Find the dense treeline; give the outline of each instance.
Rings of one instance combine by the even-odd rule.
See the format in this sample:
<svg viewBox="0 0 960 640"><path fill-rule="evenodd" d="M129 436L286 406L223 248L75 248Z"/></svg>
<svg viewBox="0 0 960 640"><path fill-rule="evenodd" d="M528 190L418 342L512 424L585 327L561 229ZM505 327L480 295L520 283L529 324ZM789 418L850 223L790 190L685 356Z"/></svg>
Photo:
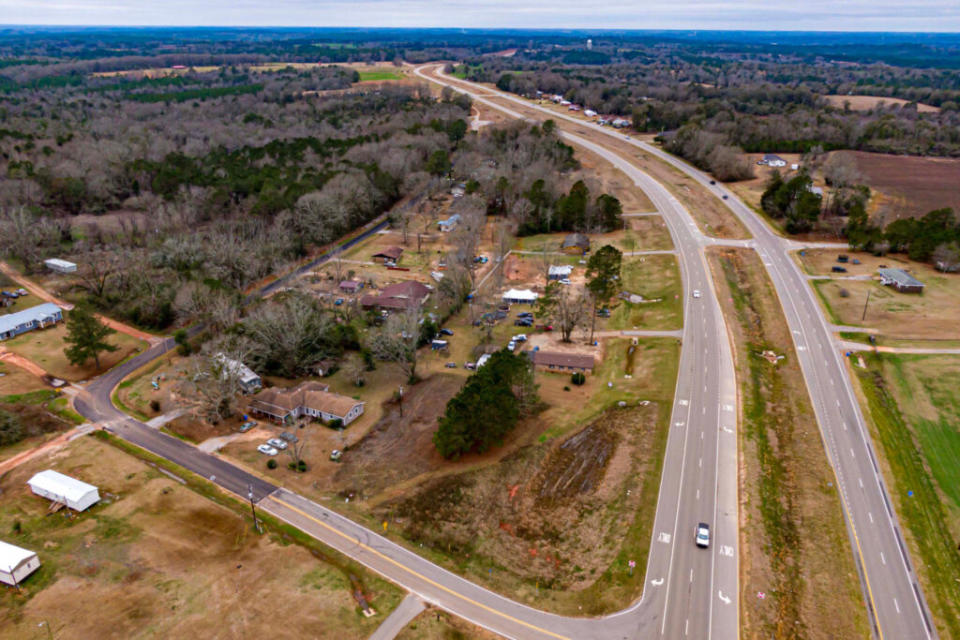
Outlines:
<svg viewBox="0 0 960 640"><path fill-rule="evenodd" d="M880 255L890 252L907 254L910 259L919 261L930 262L937 268L946 271L955 271L960 269L960 223L951 208L933 210L921 218L906 218L894 221L884 228L871 224L864 213L851 215L846 231L851 247L871 251Z"/></svg>

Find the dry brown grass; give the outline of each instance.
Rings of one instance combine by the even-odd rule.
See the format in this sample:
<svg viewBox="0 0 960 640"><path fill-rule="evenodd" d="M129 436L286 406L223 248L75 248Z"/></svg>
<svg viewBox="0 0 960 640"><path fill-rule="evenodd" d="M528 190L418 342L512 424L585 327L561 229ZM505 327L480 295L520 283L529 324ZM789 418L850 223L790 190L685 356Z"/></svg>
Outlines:
<svg viewBox="0 0 960 640"><path fill-rule="evenodd" d="M499 640L500 636L449 614L444 611L428 608L418 616L403 630L395 637L398 640Z"/></svg>
<svg viewBox="0 0 960 640"><path fill-rule="evenodd" d="M40 624L50 624L52 637L93 638L176 637L366 638L385 616L365 618L356 609L347 576L340 570L317 559L305 549L254 535L249 520L209 501L130 456L92 438L79 439L55 455L53 460L32 461L0 480L4 495L4 509L0 510L0 525L6 540L37 551L43 566L26 581L22 593L7 589L0 593L0 638L47 637ZM99 486L104 501L81 514L46 515L48 502L30 493L24 483L31 474L49 466ZM364 574L364 584L374 607L387 613L400 598L399 590ZM18 536L7 535L18 521L23 532Z"/></svg>
<svg viewBox="0 0 960 640"><path fill-rule="evenodd" d="M879 96L855 95L825 95L824 98L833 106L839 108L849 107L849 109L856 111L869 111L882 104L887 107L895 105L901 107L911 102L902 98ZM941 108L923 103L917 103L917 111L920 113L938 113Z"/></svg>
<svg viewBox="0 0 960 640"><path fill-rule="evenodd" d="M634 182L624 173L599 156L585 149L578 149L576 155L586 173L600 181L603 192L613 195L619 199L625 212L630 213L655 211L653 204L642 190L635 186Z"/></svg>
<svg viewBox="0 0 960 640"><path fill-rule="evenodd" d="M732 338L741 394L740 465L740 539L741 635L745 638L852 638L869 636L863 600L833 474L828 463L808 395L803 391L805 384L776 294L756 253L748 250L710 249L708 257ZM765 348L787 357L776 366L756 355ZM763 601L754 596L759 590L768 594Z"/></svg>
<svg viewBox="0 0 960 640"><path fill-rule="evenodd" d="M0 379L0 396L19 394L49 388L42 379L18 366L12 363L0 361L0 371L3 375Z"/></svg>
<svg viewBox="0 0 960 640"><path fill-rule="evenodd" d="M960 306L960 274L944 274L923 263L908 261L898 256L887 256L880 258L860 252L843 252L862 261L861 265L843 264L851 275L874 275L880 264L907 270L926 285L922 294L901 293L874 280L845 280L813 281L813 285L834 323L875 329L883 336L894 339L955 340L960 338L960 326L956 319L956 311ZM797 258L808 272L818 274L830 273L829 269L835 262L838 251L813 250L805 252L805 256ZM870 297L865 320L863 314L869 291Z"/></svg>

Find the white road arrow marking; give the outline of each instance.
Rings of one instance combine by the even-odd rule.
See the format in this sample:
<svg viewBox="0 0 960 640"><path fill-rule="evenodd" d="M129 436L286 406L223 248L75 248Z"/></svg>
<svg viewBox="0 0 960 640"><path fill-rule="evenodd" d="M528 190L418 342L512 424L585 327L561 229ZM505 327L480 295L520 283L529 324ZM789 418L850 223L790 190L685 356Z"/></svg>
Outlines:
<svg viewBox="0 0 960 640"><path fill-rule="evenodd" d="M688 400L684 399L682 399L678 401L678 404L682 406L687 406L688 404Z"/></svg>
<svg viewBox="0 0 960 640"><path fill-rule="evenodd" d="M671 540L671 534L665 532L661 532L658 536L658 542L669 544Z"/></svg>
<svg viewBox="0 0 960 640"><path fill-rule="evenodd" d="M733 430L725 426L722 427L722 428L724 432L729 433L733 433Z"/></svg>
<svg viewBox="0 0 960 640"><path fill-rule="evenodd" d="M734 408L732 405L728 404L724 404L723 406L723 410L725 411L732 412Z"/></svg>
<svg viewBox="0 0 960 640"><path fill-rule="evenodd" d="M660 586L663 584L664 580L662 577L661 578L653 580L651 580L651 584L654 586Z"/></svg>
<svg viewBox="0 0 960 640"><path fill-rule="evenodd" d="M722 590L718 590L718 595L720 600L724 602L724 604L730 604L731 600L730 598L723 595Z"/></svg>
<svg viewBox="0 0 960 640"><path fill-rule="evenodd" d="M720 549L720 554L726 556L731 557L734 555L734 551L731 546L723 545Z"/></svg>

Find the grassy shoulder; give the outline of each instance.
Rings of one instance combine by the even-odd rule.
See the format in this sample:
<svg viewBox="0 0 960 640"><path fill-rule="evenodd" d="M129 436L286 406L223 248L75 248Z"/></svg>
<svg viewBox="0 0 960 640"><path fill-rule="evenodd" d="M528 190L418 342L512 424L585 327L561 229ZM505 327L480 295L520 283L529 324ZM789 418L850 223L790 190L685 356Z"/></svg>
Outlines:
<svg viewBox="0 0 960 640"><path fill-rule="evenodd" d="M387 613L400 599L400 590L365 573L359 566L332 564L268 521L265 537L254 534L245 506L221 494L216 504L207 498L220 492L182 469L168 469L186 480L184 485L157 471L165 466L124 453L135 448L110 446L119 441L92 437L74 440L52 464L53 468L97 485L103 500L80 515L64 510L50 516L47 501L31 493L25 483L32 473L51 465L50 461L28 463L3 477L4 509L0 511L0 527L7 541L38 552L42 567L25 581L21 592L7 589L0 593L0 624L11 637L35 637L39 623L49 624L52 637L220 636L225 628L242 637L272 636L279 615L297 637L367 638L384 617L364 618L355 603L351 575L360 576L375 608Z"/></svg>
<svg viewBox="0 0 960 640"><path fill-rule="evenodd" d="M742 636L748 638L836 638L869 637L865 608L834 477L826 458L815 417L778 299L758 257L753 251L728 249L710 252L709 259L726 317L730 319L742 406L741 449L741 582ZM767 349L785 357L775 365L760 355ZM764 601L751 596L760 590L769 594Z"/></svg>
<svg viewBox="0 0 960 640"><path fill-rule="evenodd" d="M880 459L896 505L924 592L940 634L944 637L960 637L960 556L956 550L960 538L960 467L956 464L960 456L960 403L956 391L960 378L960 356L923 356L862 353L867 368L855 368L861 398L874 440L880 444Z"/></svg>
<svg viewBox="0 0 960 640"><path fill-rule="evenodd" d="M642 296L644 300L638 303L632 303L624 300L618 301L607 324L609 329L654 329L671 330L683 328L683 310L682 289L679 266L675 255L661 255L635 256L623 258L621 279L624 291Z"/></svg>

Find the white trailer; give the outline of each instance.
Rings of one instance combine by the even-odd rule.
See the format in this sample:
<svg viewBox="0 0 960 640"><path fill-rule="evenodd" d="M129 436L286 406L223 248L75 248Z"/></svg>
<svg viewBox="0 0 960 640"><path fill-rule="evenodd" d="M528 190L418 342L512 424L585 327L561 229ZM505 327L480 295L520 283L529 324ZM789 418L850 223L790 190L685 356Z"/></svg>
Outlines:
<svg viewBox="0 0 960 640"><path fill-rule="evenodd" d="M99 501L98 489L94 486L52 470L45 470L34 475L27 483L34 493L55 502L60 503L78 512L83 511Z"/></svg>
<svg viewBox="0 0 960 640"><path fill-rule="evenodd" d="M0 582L13 586L18 586L32 573L40 567L40 562L36 553L5 542L0 541Z"/></svg>

